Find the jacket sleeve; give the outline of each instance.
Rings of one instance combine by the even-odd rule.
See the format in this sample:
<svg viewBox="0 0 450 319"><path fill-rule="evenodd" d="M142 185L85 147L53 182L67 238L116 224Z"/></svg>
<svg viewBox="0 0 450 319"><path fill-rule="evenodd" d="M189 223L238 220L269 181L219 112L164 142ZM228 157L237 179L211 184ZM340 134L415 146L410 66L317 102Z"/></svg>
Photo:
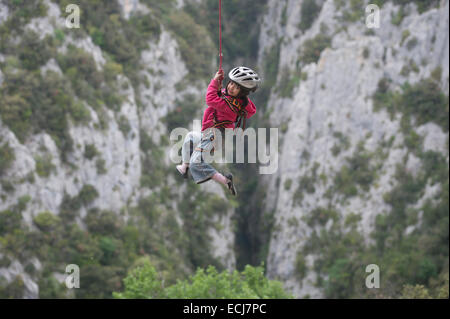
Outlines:
<svg viewBox="0 0 450 319"><path fill-rule="evenodd" d="M216 80L212 79L208 87L206 95L206 104L210 107L223 112L227 112L228 108L226 103L223 99L219 97L217 93L219 89L219 84Z"/></svg>
<svg viewBox="0 0 450 319"><path fill-rule="evenodd" d="M247 118L249 118L253 116L256 112L256 107L253 102L249 99L248 100L248 105L246 107L247 114Z"/></svg>

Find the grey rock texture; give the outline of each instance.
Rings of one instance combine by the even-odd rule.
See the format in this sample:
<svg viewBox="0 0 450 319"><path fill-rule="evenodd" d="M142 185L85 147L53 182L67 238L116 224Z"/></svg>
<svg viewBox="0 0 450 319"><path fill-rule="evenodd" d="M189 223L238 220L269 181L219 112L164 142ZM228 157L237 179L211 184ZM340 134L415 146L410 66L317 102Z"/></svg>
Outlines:
<svg viewBox="0 0 450 319"><path fill-rule="evenodd" d="M396 88L405 82L414 83L428 77L436 67L442 67L441 85L448 96L448 64L449 56L448 1L442 1L441 6L419 15L414 5L409 6L410 12L398 26L391 24L391 15L400 8L389 2L382 7L380 28L370 34L362 21L349 24L346 29L338 28L341 24L336 18L342 13L335 6L335 1L324 1L320 14L310 29L303 33L298 29L301 1L288 1L281 3L277 1L268 1L268 11L263 21L260 39L260 62L263 62L269 49L281 39L279 70L287 69L294 70L304 42L322 33L321 29L325 24L332 39L331 48L324 49L318 62L303 66L302 71L308 76L293 91L292 98L283 98L272 92L268 105L273 106L270 121L273 127L288 125L280 150L278 173L264 178L268 186L267 211L275 210L276 226L271 238L267 266L269 277L281 280L287 289L298 297L308 295L313 298L323 298L323 292L314 286L315 275L312 270L301 283L295 277L295 257L312 230L301 220L312 209L326 205L325 192L330 185L331 178L345 163L345 158L354 152L358 143L364 139L366 151L375 152L382 141L394 138L394 142L386 159L380 163L379 180L362 196L353 197L343 202L333 202L334 207L344 215L351 212L361 214L360 230L367 235L373 228L375 215L390 209L383 201L383 194L391 190L395 182L394 175L396 164L402 162L407 151L400 128L399 118L391 120L386 111L374 112L372 98L380 79L386 76L392 79ZM435 124L429 123L417 128L417 132L425 139L425 148L448 154L447 149L448 134ZM294 205L295 194L300 178L310 173L317 162L319 166L318 173L329 177L327 182L315 184L315 194L307 194L300 205ZM335 132L339 132L348 138L351 146L335 157L332 153ZM410 72L408 76L401 75L402 66L413 61L419 67L419 72ZM406 167L414 172L420 169L420 162L411 155ZM283 6L287 6L287 21L284 27L281 21ZM286 180L293 180L291 190L285 190L283 186ZM288 220L299 220L298 226L288 226ZM307 257L307 263L310 267L314 259L312 255ZM433 190L429 189L423 198L432 197ZM283 85L279 71L276 85ZM402 42L405 30L409 30L409 36ZM412 39L418 44L408 46L407 42ZM301 158L305 151L309 153L308 159Z"/></svg>

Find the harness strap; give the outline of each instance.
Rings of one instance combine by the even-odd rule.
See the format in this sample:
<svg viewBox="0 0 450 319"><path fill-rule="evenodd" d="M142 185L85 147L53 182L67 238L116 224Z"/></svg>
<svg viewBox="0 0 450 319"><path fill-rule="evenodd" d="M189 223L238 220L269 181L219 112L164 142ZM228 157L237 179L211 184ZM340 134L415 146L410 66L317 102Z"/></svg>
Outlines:
<svg viewBox="0 0 450 319"><path fill-rule="evenodd" d="M232 121L227 120L221 121L217 121L216 114L214 111L214 117L213 119L214 125L211 127L216 128L225 128L226 125L229 125L235 123Z"/></svg>
<svg viewBox="0 0 450 319"><path fill-rule="evenodd" d="M217 128L220 127L224 128L226 126L224 125L235 124L237 128L242 126L242 129L245 130L246 122L247 117L248 113L246 110L241 104L238 99L234 98L231 99L225 96L219 91L218 94L226 103L232 112L234 112L237 116L235 122L227 120L223 121L217 121L216 113L215 109L213 114L214 116L213 122L216 124L213 127Z"/></svg>

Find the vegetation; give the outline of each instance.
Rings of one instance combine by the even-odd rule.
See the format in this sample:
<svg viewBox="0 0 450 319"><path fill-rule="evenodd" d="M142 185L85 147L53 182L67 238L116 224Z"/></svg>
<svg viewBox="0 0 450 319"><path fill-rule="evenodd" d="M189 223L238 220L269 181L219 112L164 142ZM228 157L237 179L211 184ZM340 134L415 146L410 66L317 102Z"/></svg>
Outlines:
<svg viewBox="0 0 450 319"><path fill-rule="evenodd" d="M30 22L32 18L46 16L48 8L47 7L42 0L34 0L30 1L20 0L6 0L1 2L8 7L9 13L8 19L0 27L0 52L4 48L5 42L5 36L8 32L16 34L22 32L24 27Z"/></svg>
<svg viewBox="0 0 450 319"><path fill-rule="evenodd" d="M305 41L302 47L303 48L300 54L300 60L303 66L312 63L317 63L323 50L326 48L331 46L331 37L323 34L318 34L315 38L311 39Z"/></svg>
<svg viewBox="0 0 450 319"><path fill-rule="evenodd" d="M365 5L363 0L352 0L348 1L340 0L335 0L335 5L338 10L342 10L342 15L340 18L341 22L346 23L353 23L359 21L361 21L364 16L360 13L364 12Z"/></svg>
<svg viewBox="0 0 450 319"><path fill-rule="evenodd" d="M85 146L84 157L88 159L89 160L91 160L98 155L99 155L99 153L97 149L94 144L88 144L86 145Z"/></svg>
<svg viewBox="0 0 450 319"><path fill-rule="evenodd" d="M73 146L73 142L68 132L68 128L67 115L71 113L73 104L74 104L70 88L65 80L53 72L48 71L45 77L38 73L28 73L22 70L17 72L8 71L8 68L5 73L5 82L0 89L0 93L3 97L0 101L0 115L4 121L16 135L18 139L23 143L29 134L44 131L52 136L60 150L62 158L65 159L67 152L72 150Z"/></svg>
<svg viewBox="0 0 450 319"><path fill-rule="evenodd" d="M107 173L107 170L105 166L106 162L103 158L98 158L96 161L96 166L97 172L99 175L103 175Z"/></svg>
<svg viewBox="0 0 450 319"><path fill-rule="evenodd" d="M181 195L173 191L167 181L173 170L165 165L165 148L156 145L148 135L141 132L142 168L141 186L149 188L151 195L140 198L136 204L123 207L121 211L105 211L93 207L100 193L91 185L85 185L76 196L64 196L58 215L45 211L34 216L31 230L23 221L22 214L31 198L26 196L0 213L0 247L5 257L0 261L0 267L9 265L13 255L26 266L31 257L37 257L44 266L38 271L27 265L27 271L37 279L41 298L257 298L289 298L278 283L266 280L262 267L251 267L266 259L274 212L265 212L261 200L267 192L258 180L256 169L243 165L234 167L243 182L238 201L225 201L217 196L199 191L199 186L190 183ZM55 34L43 38L23 28L32 18L45 15L47 9L43 1L3 0L11 15L0 27L0 51L6 57L0 65L5 78L0 89L0 117L22 143L33 134L44 132L53 137L64 161L73 148L73 141L68 132L69 124L84 125L91 121L89 105L101 119L98 128L107 128L106 107L114 111L124 135L130 132L128 120L117 116L123 98L118 95L117 76L123 74L130 78L134 87L139 87L140 55L160 34L162 24L173 33L191 77L205 79L213 74L212 60L218 46L217 1L208 0L199 5L187 4L184 11L175 11L175 1L140 0L152 8L151 14L137 13L128 20L121 18L117 1L79 1L83 17L83 27L71 34L79 39L89 35L102 50L106 63L101 70L89 53L72 46L64 54L59 49L67 37L64 30L55 30ZM422 163L424 171L414 176L401 165L397 168L395 188L383 197L390 208L376 218L372 244L366 244L357 226L361 219L361 213L341 212L331 195L329 203L309 210L303 221L311 227L312 234L303 250L298 252L295 264L296 276L301 282L312 269L319 274L317 285L324 288L328 298L374 297L359 284L365 276L364 266L376 260L382 270L382 296L412 298L448 298L448 165L445 155L423 151L423 140L412 127L433 121L448 133L448 99L439 88L442 72L436 70L431 78L413 85L405 84L399 92L392 90L387 80L382 81L374 98L375 109L386 108L392 116L400 115L406 146ZM240 1L224 7L224 21L234 21L223 26L224 37L236 39L223 44L226 61L254 61L258 51L258 20L268 0ZM330 194L345 198L368 190L377 178L375 156L361 146L349 157L341 171L337 172ZM219 227L213 219L234 207L239 207L239 214L235 214L237 267L241 272L226 273L221 261L213 257L209 229ZM305 77L300 67L319 60L322 51L331 45L331 38L324 33L306 42L296 72L282 74L281 79L285 85L281 95L287 98ZM266 53L263 68L265 81L254 101L265 110L271 89L275 87L279 71L281 42L277 42ZM182 103L164 119L168 129L187 125L200 104L187 95ZM63 272L68 260L81 266L82 286L69 295L53 274ZM23 298L24 282L19 275L9 284L0 281L0 298ZM312 171L300 178L296 198L316 192L318 177L316 164ZM316 1L303 2L301 26L305 31L312 25L320 9ZM10 145L0 141L0 176L11 168L15 155ZM106 173L105 163L93 145L85 145L84 157L94 160L99 174ZM48 157L37 158L36 174L47 178L54 169ZM344 20L355 21L361 18L361 1L350 1ZM349 140L337 132L332 152L336 156L349 148ZM52 57L63 73L41 72L41 68ZM398 4L414 2L423 10L436 5L438 1L393 1ZM428 186L438 186L437 194L428 200L420 201ZM405 32L403 44L412 49L418 43ZM3 192L14 191L14 182L1 180ZM306 263L310 254L317 255L310 270ZM56 0L63 10L70 0ZM288 190L292 187L292 180L286 180L283 186ZM404 73L417 70L411 62ZM402 11L394 22L399 23L406 12ZM177 207L172 204L179 195L182 199ZM371 52L364 50L363 57L368 58ZM84 218L79 213L81 209L88 213ZM298 221L293 219L288 222L294 226Z"/></svg>
<svg viewBox="0 0 450 319"><path fill-rule="evenodd" d="M375 105L379 108L386 107L391 114L401 113L402 117L402 127L409 152L419 158L423 168L416 174L411 173L403 164L399 164L395 175L396 181L394 188L384 195L384 202L391 208L382 214L376 216L374 229L370 236L374 243L365 243L357 226L362 217L358 214L349 213L343 218L333 196L337 193L349 197L358 193L358 189L367 190L376 177L376 168L373 156L364 150L363 144L359 144L353 156L347 159L347 163L336 176L334 185L329 191L329 206L312 209L304 220L313 230L305 245L299 253L302 259L313 253L317 257L314 261L313 268L319 275L316 285L325 289L326 298L448 298L448 282L449 266L448 262L449 188L449 171L446 157L442 154L432 151L423 151L422 138L414 131L410 121L413 116L417 124L435 122L448 132L448 125L440 118L448 116L448 100L431 79L425 80L413 86L404 85L401 92L394 92L389 89L389 82L385 79L379 82L379 89L375 96ZM360 284L367 275L364 271L366 266L375 262L382 271L380 289L375 293ZM423 200L427 187L438 186L437 193L427 199Z"/></svg>
<svg viewBox="0 0 450 319"><path fill-rule="evenodd" d="M21 213L31 198L23 197L18 204L0 213L0 242L3 254L13 256L23 263L33 257L39 258L43 267L35 275L39 283L40 297L63 298L112 298L112 292L122 290L122 280L130 267L139 263L139 259L150 257L155 267L164 278L167 285L174 285L178 279L186 279L191 270L215 264L216 269L223 267L209 254L211 241L207 229L215 226L210 218L219 211L227 208L229 204L216 196L197 192L198 185L193 185L183 202L185 203L182 229L177 220L170 201L173 195L167 189L139 201L138 205L128 208L129 219L126 223L118 213L90 208L93 201L99 194L91 185L85 185L77 196L73 197L66 195L58 216L50 212L43 212L35 216L33 220L36 229L31 229L23 223ZM63 285L56 281L52 272L63 273L68 262L79 265L82 276L81 287L69 295ZM87 229L82 230L75 219L77 212L82 206L90 210L82 220ZM11 286L2 285L2 296L8 298L12 296ZM22 295L24 289L16 287Z"/></svg>
<svg viewBox="0 0 450 319"><path fill-rule="evenodd" d="M302 31L305 31L309 29L319 14L322 7L318 5L315 0L307 0L302 3L301 8L301 15L299 27Z"/></svg>
<svg viewBox="0 0 450 319"><path fill-rule="evenodd" d="M275 86L277 82L277 78L279 70L281 41L279 41L265 52L264 64L263 68L264 80L256 95L255 96L254 101L258 107L263 110L267 110L267 104L272 90Z"/></svg>
<svg viewBox="0 0 450 319"><path fill-rule="evenodd" d="M182 100L176 100L175 103L176 108L162 119L166 124L169 133L176 128L188 128L194 117L202 107L201 101L195 96L191 94L186 94L188 95L183 96Z"/></svg>
<svg viewBox="0 0 450 319"><path fill-rule="evenodd" d="M35 158L36 166L36 172L39 176L44 177L49 177L51 173L51 172L56 170L56 166L52 164L51 159L52 161L52 159L51 155L46 154L48 155L43 156L39 156Z"/></svg>
<svg viewBox="0 0 450 319"><path fill-rule="evenodd" d="M0 137L0 176L2 176L11 166L15 159L15 154L13 150L9 145L9 143L1 143L2 141Z"/></svg>
<svg viewBox="0 0 450 319"><path fill-rule="evenodd" d="M439 5L439 1L437 0L393 0L394 4L402 6L399 8L401 9L403 13L405 5L407 5L411 3L413 3L417 6L419 14L420 13L422 13L434 7L438 7ZM374 0L374 3L381 7L385 3L390 0Z"/></svg>
<svg viewBox="0 0 450 319"><path fill-rule="evenodd" d="M341 132L336 132L332 134L334 138L337 139L337 143L334 144L331 150L334 157L338 156L341 152L342 150L347 151L350 147L351 145L348 136L343 135L343 133Z"/></svg>
<svg viewBox="0 0 450 319"><path fill-rule="evenodd" d="M277 88L277 92L279 92L280 96L286 98L292 98L294 90L298 87L301 81L307 81L307 73L302 71L298 70L291 72L288 68L284 68L282 74L281 78L279 82L279 86Z"/></svg>
<svg viewBox="0 0 450 319"><path fill-rule="evenodd" d="M197 24L191 16L184 12L173 12L169 18L169 26L178 42L183 60L184 60L189 70L189 77L193 79L202 78L209 78L214 71L211 58L215 55L214 47L205 27Z"/></svg>
<svg viewBox="0 0 450 319"><path fill-rule="evenodd" d="M312 194L314 194L316 190L314 185L317 181L318 180L318 176L317 171L321 164L315 163L313 167L312 166L311 174L309 174L305 175L300 178L299 185L295 193L294 194L294 204L297 205L301 205L305 195L305 193Z"/></svg>
<svg viewBox="0 0 450 319"><path fill-rule="evenodd" d="M443 130L448 132L449 128L448 118L449 114L449 99L442 91L439 85L431 78L423 80L413 85L406 83L402 86L400 92L391 91L389 79L383 78L378 84L378 88L374 96L374 109L377 111L384 108L393 116L399 113L402 115L402 119L403 127L408 126L411 120L415 120L416 125L422 125L429 122L433 122L440 126Z"/></svg>
<svg viewBox="0 0 450 319"><path fill-rule="evenodd" d="M360 190L367 192L376 177L376 170L374 164L370 162L373 155L365 151L364 145L360 142L352 157L346 157L346 163L336 175L334 179L334 191L343 195L347 198L358 195L358 186L362 189Z"/></svg>
<svg viewBox="0 0 450 319"><path fill-rule="evenodd" d="M263 267L256 267L248 266L240 273L236 271L229 273L228 271L218 272L213 266L209 266L206 270L198 269L194 275L183 281L179 281L175 284L170 286L165 286L161 277L148 259L140 266L132 270L124 280L125 291L121 293L114 293L114 297L122 299L159 299L163 298L176 299L281 299L293 298L284 291L280 282L268 280L264 275Z"/></svg>
<svg viewBox="0 0 450 319"><path fill-rule="evenodd" d="M226 61L235 61L238 59L244 59L247 61L254 61L257 56L259 47L258 44L258 37L260 25L259 21L259 17L265 12L267 0L232 0L227 5L223 5L222 9L223 33L223 38L233 39L233 41L227 41L223 42L223 53ZM218 2L215 0L207 0L200 4L187 4L185 11L191 15L196 22L202 24L209 33L215 46L216 52L218 52L219 36L219 29L217 23L217 18L219 14ZM248 30L243 33L242 30Z"/></svg>
<svg viewBox="0 0 450 319"><path fill-rule="evenodd" d="M295 274L298 280L301 281L306 277L308 271L308 267L307 267L305 258L304 257L300 251L299 253L297 253L295 264Z"/></svg>

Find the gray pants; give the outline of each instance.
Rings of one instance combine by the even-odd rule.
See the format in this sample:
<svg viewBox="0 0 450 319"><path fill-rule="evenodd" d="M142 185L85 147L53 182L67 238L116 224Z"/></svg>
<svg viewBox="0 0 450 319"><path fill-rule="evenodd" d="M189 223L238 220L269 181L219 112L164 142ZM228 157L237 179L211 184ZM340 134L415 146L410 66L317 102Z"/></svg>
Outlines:
<svg viewBox="0 0 450 319"><path fill-rule="evenodd" d="M217 170L204 160L206 156L211 159L213 153L210 152L217 147L214 129L207 129L201 133L201 137L197 132L191 132L186 135L182 149L182 156L184 164L189 162L189 167L193 178L196 183L199 184L209 181L217 172ZM190 157L191 146L193 146L193 151Z"/></svg>

